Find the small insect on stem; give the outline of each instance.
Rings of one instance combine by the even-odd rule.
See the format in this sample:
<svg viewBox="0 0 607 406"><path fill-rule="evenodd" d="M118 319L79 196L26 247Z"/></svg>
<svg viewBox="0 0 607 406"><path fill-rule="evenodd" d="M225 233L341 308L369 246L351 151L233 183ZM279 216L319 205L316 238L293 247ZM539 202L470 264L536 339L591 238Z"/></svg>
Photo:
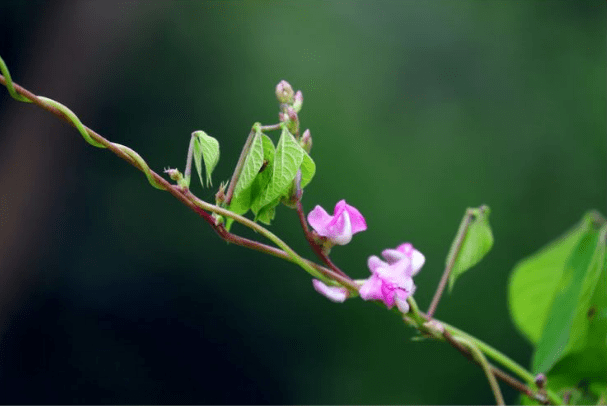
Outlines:
<svg viewBox="0 0 607 406"><path fill-rule="evenodd" d="M258 172L258 173L262 173L266 168L269 163L269 161L264 159L264 160L261 167Z"/></svg>

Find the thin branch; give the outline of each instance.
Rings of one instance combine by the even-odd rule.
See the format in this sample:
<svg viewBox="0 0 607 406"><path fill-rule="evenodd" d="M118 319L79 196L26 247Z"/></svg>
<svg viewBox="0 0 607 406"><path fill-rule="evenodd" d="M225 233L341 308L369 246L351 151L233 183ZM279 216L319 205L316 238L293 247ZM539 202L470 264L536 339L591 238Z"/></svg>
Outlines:
<svg viewBox="0 0 607 406"><path fill-rule="evenodd" d="M98 144L106 148L144 173L155 187L167 191L182 203L201 216L221 238L227 241L279 257L295 263L299 260L304 264L304 268L309 267L322 274L335 279L351 289L357 289L357 285L352 281L347 280L329 269L320 266L302 258L296 254L287 252L264 244L228 233L223 226L218 225L212 215L198 207L203 203L210 208L233 217L239 222L251 223L259 228L257 224L239 216L232 216L232 213L202 201L189 192L184 190L181 186L173 185L144 164L125 151L126 147L111 142L86 126L82 125L84 131L94 141L94 145ZM26 89L12 82L17 93L27 98L34 104L50 112L74 127L78 128L78 124L74 123L71 117L55 106L59 104L48 99L36 96ZM4 76L0 75L0 82L7 87L7 82Z"/></svg>
<svg viewBox="0 0 607 406"><path fill-rule="evenodd" d="M460 224L457 235L453 254L449 259L431 303L427 312L427 315L432 318L440 300L446 286L447 282L455 263L455 261L463 244L472 214L472 210L468 209L464 218Z"/></svg>
<svg viewBox="0 0 607 406"><path fill-rule="evenodd" d="M322 249L314 240L313 236L308 227L302 205L301 200L297 200L297 211L298 215L305 237L309 244L312 249L315 253L330 269L346 278L351 279L348 275L335 265Z"/></svg>
<svg viewBox="0 0 607 406"><path fill-rule="evenodd" d="M82 125L82 127L88 136L94 141L93 145L99 144L111 151L116 155L146 174L150 183L156 187L165 190L182 203L202 217L221 238L228 242L262 252L295 263L300 260L307 266L353 290L358 290L358 285L348 277L324 254L319 246L312 240L308 239L311 235L306 223L301 200L297 204L297 209L300 221L307 239L316 253L331 269L329 269L300 257L295 258L284 250L229 233L221 224L217 224L213 216L200 207L202 203L208 208L222 214L228 214L233 218L238 217L237 221L244 222L248 225L249 220L238 216L234 216L228 211L202 201L180 186L172 184L146 166L142 159L132 151L121 145L112 143L91 129ZM17 97L11 93L17 100L23 101L24 97L39 107L50 112L78 129L78 124L74 123L69 116L54 105L48 102L46 98L40 98L24 88L12 82ZM491 365L491 371L497 377L519 391L534 399L546 402L525 385L496 367ZM478 363L467 348L453 339L449 333L445 332L444 337L450 344L473 362ZM8 87L6 78L0 74L0 83ZM431 314L425 315L420 312L427 320L431 319Z"/></svg>
<svg viewBox="0 0 607 406"><path fill-rule="evenodd" d="M477 361L483 370L489 382L492 391L496 400L496 405L506 405L498 383L497 382L494 374L487 360L481 351L472 343L465 339L461 337L455 337L454 340L468 347L475 360Z"/></svg>

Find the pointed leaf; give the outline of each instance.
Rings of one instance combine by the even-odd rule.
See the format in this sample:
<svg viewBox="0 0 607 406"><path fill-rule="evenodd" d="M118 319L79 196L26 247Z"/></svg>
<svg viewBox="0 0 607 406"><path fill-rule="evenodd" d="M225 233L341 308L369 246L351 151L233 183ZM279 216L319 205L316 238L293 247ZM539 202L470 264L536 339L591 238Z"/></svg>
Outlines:
<svg viewBox="0 0 607 406"><path fill-rule="evenodd" d="M261 132L257 132L254 137L244 163L242 171L234 191L234 196L236 196L242 191L248 188L253 182L258 175L263 164L264 156L262 137Z"/></svg>
<svg viewBox="0 0 607 406"><path fill-rule="evenodd" d="M316 167L314 162L310 156L304 151L304 154L301 166L302 175L301 182L301 189L303 189L312 179L315 173Z"/></svg>
<svg viewBox="0 0 607 406"><path fill-rule="evenodd" d="M534 354L532 369L535 373L542 372L547 372L564 356L580 301L588 302L589 297L581 297L586 279L594 288L600 274L596 269L603 270L605 243L601 240L599 231L591 225L588 231L582 236L566 262L561 279L558 284L548 315L549 322L544 328Z"/></svg>
<svg viewBox="0 0 607 406"><path fill-rule="evenodd" d="M275 216L275 212L276 208L280 202L280 198L278 198L274 201L260 209L258 213L256 214L255 221L259 221L267 225L270 225Z"/></svg>
<svg viewBox="0 0 607 406"><path fill-rule="evenodd" d="M195 137L194 152L194 160L197 171L202 184L204 185L202 181L202 164L201 160L204 160L207 186L212 185L211 178L212 173L218 162L220 154L218 141L214 138L208 135L203 131L196 131L191 135Z"/></svg>
<svg viewBox="0 0 607 406"><path fill-rule="evenodd" d="M263 207L267 205L283 195L290 186L302 162L305 152L286 128L283 128L281 136L277 145L274 160L272 171L272 175L268 183L258 199L252 205L253 212L257 212Z"/></svg>
<svg viewBox="0 0 607 406"><path fill-rule="evenodd" d="M589 223L583 220L556 240L552 242L531 256L519 262L512 272L508 286L509 304L511 316L516 326L533 345L537 344L548 319L548 314L558 285L563 275L565 263L582 236L588 231Z"/></svg>
<svg viewBox="0 0 607 406"><path fill-rule="evenodd" d="M489 252L492 247L494 241L492 231L488 221L488 216L491 210L486 206L481 206L480 208L468 209L460 225L457 236L452 244L449 254L446 261L447 266L453 263L453 267L449 277L449 290L451 290L455 282L462 274L475 265Z"/></svg>
<svg viewBox="0 0 607 406"><path fill-rule="evenodd" d="M234 195L228 209L237 214L244 214L250 209L252 204L260 195L272 176L272 170L275 152L275 148L270 138L264 134L261 134L261 142L263 150L263 156L261 168L258 169L258 174L247 188ZM228 220L225 227L229 232L232 222ZM257 215L257 210L253 212Z"/></svg>

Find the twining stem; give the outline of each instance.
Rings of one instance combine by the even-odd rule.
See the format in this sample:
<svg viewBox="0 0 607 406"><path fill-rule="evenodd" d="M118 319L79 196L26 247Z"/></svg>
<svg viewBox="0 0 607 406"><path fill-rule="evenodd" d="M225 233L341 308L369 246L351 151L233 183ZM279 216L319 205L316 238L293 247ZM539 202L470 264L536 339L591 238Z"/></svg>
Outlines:
<svg viewBox="0 0 607 406"><path fill-rule="evenodd" d="M413 298L409 297L407 300L410 306L410 312L406 315L414 320L419 326L428 321L433 320L444 327L444 331L443 336L452 346L461 351L463 350L454 339L458 337L462 338L470 342L484 354L488 356L517 375L529 385L535 385L535 376L529 372L513 360L493 347L479 339L447 323L435 318L431 318L426 314L422 313ZM531 397L541 401L531 389L495 367L492 367L495 375L511 386ZM557 394L547 388L546 393L551 403L556 404L562 404L562 400Z"/></svg>
<svg viewBox="0 0 607 406"><path fill-rule="evenodd" d="M328 279L294 251L283 241L277 236L257 223L247 218L215 205L205 202L195 196L188 191L184 194L189 197L192 202L202 209L230 218L243 225L255 231L268 239L274 243L290 256L291 260L305 270L314 277L322 280L328 283ZM358 287L354 282L340 275L335 279L350 290L357 291Z"/></svg>
<svg viewBox="0 0 607 406"><path fill-rule="evenodd" d="M307 224L301 200L302 199L303 191L301 188L301 169L299 169L297 173L295 181L296 183L296 208L301 225L306 239L312 249L321 260L335 272L348 279L351 280L342 270L335 265L323 250L322 247L317 244Z"/></svg>
<svg viewBox="0 0 607 406"><path fill-rule="evenodd" d="M65 106L48 98L37 96L10 81L10 77L4 61L0 57L0 71L4 74L0 78L0 83L8 87L10 95L17 96L17 100L25 99L58 116L77 128L86 141L96 147L108 149L143 172L151 185L160 190L166 190L181 201L196 211L222 236L226 236L216 223L214 217L195 209L200 208L231 218L248 227L253 229L279 246L288 257L290 261L297 264L313 276L324 281L328 280L325 274L335 277L342 284L352 290L359 289L356 284L339 275L334 275L334 272L327 270L321 273L316 267L293 251L288 245L268 230L254 222L229 211L203 201L178 186L172 185L159 175L150 169L146 162L136 152L125 146L111 142L83 125L75 114ZM275 255L271 248L260 244L252 244L253 248Z"/></svg>
<svg viewBox="0 0 607 406"><path fill-rule="evenodd" d="M202 201L186 189L170 183L151 169L138 153L125 146L111 142L92 130L84 126L73 112L61 104L50 99L37 96L20 86L13 83L3 60L0 56L0 83L6 86L12 97L19 101L32 103L52 113L77 128L85 140L92 145L101 148L106 148L144 173L151 185L158 189L167 191L177 199L202 217L223 240L269 254L295 263L315 277L326 281L328 276L353 292L360 288L326 257L326 261L333 269L325 268L301 257L279 238L268 230L254 222L220 207ZM478 349L509 368L525 379L528 383L533 383L533 376L523 368L498 351L479 340L450 325L436 320L445 327L444 337L455 347L469 356L471 350L467 350L453 338L452 334L462 337L475 345ZM256 231L276 244L280 249L230 233L209 214L205 210L230 218ZM532 391L495 367L491 367L495 375L517 389L533 397ZM428 315L421 313L412 298L408 298L412 311L419 319L430 320L432 313ZM547 394L552 403L561 404L562 400L548 389ZM298 212L305 228L307 228L300 201ZM436 300L436 304L430 308L433 312L442 292L443 286ZM280 128L280 124L276 126L262 127L267 130ZM461 247L463 236L457 250ZM231 182L232 189L236 182Z"/></svg>
<svg viewBox="0 0 607 406"><path fill-rule="evenodd" d="M455 341L460 343L469 348L474 358L478 361L481 366L489 382L492 391L496 400L496 405L505 405L504 399L496 379L494 375L488 362L483 354L474 344L467 340L462 337L454 337Z"/></svg>
<svg viewBox="0 0 607 406"><path fill-rule="evenodd" d="M460 225L456 236L454 249L453 253L450 257L433 298L429 307L427 314L431 319L437 307L455 263L462 246L471 220L474 215L474 211L472 209L468 209Z"/></svg>
<svg viewBox="0 0 607 406"><path fill-rule="evenodd" d="M485 354L513 372L530 385L535 385L535 376L513 360L498 350L479 339L447 323L440 321L440 323L444 326L446 331L449 331L456 336L460 336L472 342ZM555 404L562 404L562 399L554 392L546 388L546 393L551 402Z"/></svg>

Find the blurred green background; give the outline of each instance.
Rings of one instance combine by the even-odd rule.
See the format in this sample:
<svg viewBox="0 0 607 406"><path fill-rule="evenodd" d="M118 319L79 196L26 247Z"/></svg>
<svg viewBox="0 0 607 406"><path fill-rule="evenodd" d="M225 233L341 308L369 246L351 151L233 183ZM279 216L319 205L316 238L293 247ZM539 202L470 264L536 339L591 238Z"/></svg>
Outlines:
<svg viewBox="0 0 607 406"><path fill-rule="evenodd" d="M184 166L190 132L201 129L220 140L222 156L214 176L215 185L229 178L252 123L276 123L278 110L273 88L283 78L305 94L301 127L311 129L317 174L303 196L307 212L318 203L328 210L344 198L366 216L369 229L333 252L333 259L354 278L367 278L366 257L409 240L427 256L426 265L416 278L416 301L426 310L441 275L447 251L466 207L489 204L496 245L486 259L460 279L451 295L444 295L436 315L504 351L522 365L528 365L532 348L513 327L507 309L506 285L513 265L568 229L591 207L605 213L607 201L605 1L197 2L3 2L0 6L0 52L18 84L70 106L87 125L113 141L133 147L156 170ZM292 264L224 243L196 216L169 195L151 188L143 175L108 152L88 146L74 130L47 113L13 100L0 88L0 399L4 403L121 403L450 404L495 402L481 371L446 344L410 341L414 334L394 314L356 299L337 306L313 291L309 276ZM313 258L292 211L282 205L271 228L307 258ZM196 180L192 191L210 201L216 190L201 189ZM507 401L515 402L517 394L502 384Z"/></svg>

